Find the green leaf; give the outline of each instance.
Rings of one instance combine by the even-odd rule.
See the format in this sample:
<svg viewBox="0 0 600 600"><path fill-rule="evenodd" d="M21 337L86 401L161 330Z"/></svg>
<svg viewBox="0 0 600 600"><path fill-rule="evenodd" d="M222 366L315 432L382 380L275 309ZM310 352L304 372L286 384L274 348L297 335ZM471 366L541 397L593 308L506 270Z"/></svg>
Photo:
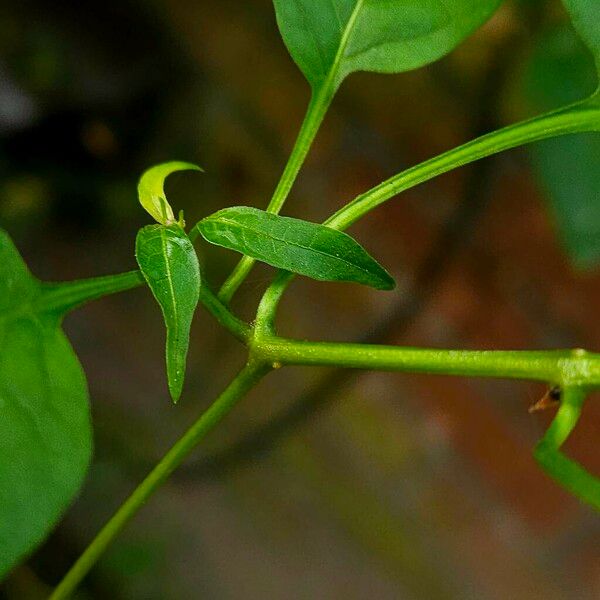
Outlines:
<svg viewBox="0 0 600 600"><path fill-rule="evenodd" d="M191 323L199 298L201 278L198 260L191 242L179 225L152 225L142 228L138 233L136 241L136 257L143 275L162 310L167 331L166 350L166 361L169 390L174 403L179 399L183 386Z"/></svg>
<svg viewBox="0 0 600 600"><path fill-rule="evenodd" d="M600 136L597 132L558 137L539 142L531 147L531 154L535 171L541 182L562 243L569 254L575 266L582 269L592 268L600 262L600 171L598 162L600 155ZM525 94L535 113L548 111L584 98L595 90L596 76L593 60L571 28L564 27L545 34L538 40L534 53L525 73Z"/></svg>
<svg viewBox="0 0 600 600"><path fill-rule="evenodd" d="M371 71L387 73L397 73L417 68L439 59L454 48L466 37L486 21L499 5L500 0L274 0L277 20L284 41L291 55L313 88L318 88L328 80L333 90L337 89L345 77L354 71Z"/></svg>
<svg viewBox="0 0 600 600"><path fill-rule="evenodd" d="M199 166L190 163L178 161L163 163L146 170L142 175L138 184L138 195L140 203L151 216L159 223L165 225L169 225L177 222L172 209L166 198L164 191L164 182L167 176L178 171L188 170L203 171Z"/></svg>
<svg viewBox="0 0 600 600"><path fill-rule="evenodd" d="M359 283L379 289L389 290L395 288L394 280L356 241L346 234L321 225L293 218L279 216L249 207L234 207L221 210L200 221L197 226L203 237L211 243L237 251L278 268L305 275L314 279L328 281L346 281Z"/></svg>
<svg viewBox="0 0 600 600"><path fill-rule="evenodd" d="M91 455L91 437L88 390L84 374L76 356L60 327L60 312L42 310L44 295L42 284L30 274L7 234L0 229L0 537L0 580L20 560L42 542L81 486Z"/></svg>
<svg viewBox="0 0 600 600"><path fill-rule="evenodd" d="M574 26L583 41L594 56L597 68L600 74L600 4L598 0L562 0L570 16Z"/></svg>

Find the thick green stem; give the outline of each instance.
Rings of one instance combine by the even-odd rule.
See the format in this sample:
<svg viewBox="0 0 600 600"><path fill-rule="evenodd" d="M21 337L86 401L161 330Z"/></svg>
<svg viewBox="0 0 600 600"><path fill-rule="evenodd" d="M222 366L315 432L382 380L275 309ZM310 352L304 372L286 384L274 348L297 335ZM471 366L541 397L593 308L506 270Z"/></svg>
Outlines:
<svg viewBox="0 0 600 600"><path fill-rule="evenodd" d="M580 350L524 351L494 351L433 349L376 345L299 341L267 336L255 339L251 346L252 355L260 360L282 365L330 366L377 370L412 372L479 377L489 377L533 380L572 386L582 386L590 389L600 387L600 355Z"/></svg>
<svg viewBox="0 0 600 600"><path fill-rule="evenodd" d="M130 520L183 461L203 438L230 412L241 398L247 394L269 370L261 364L248 364L237 376L211 406L176 443L137 488L101 530L84 552L71 568L50 596L50 600L62 600L70 597L78 585L94 565L108 546Z"/></svg>
<svg viewBox="0 0 600 600"><path fill-rule="evenodd" d="M266 208L267 212L278 214L282 208L311 147L333 97L332 87L327 83L313 93L303 122L293 149L270 202ZM255 262L252 258L244 256L240 261L223 285L218 295L220 300L227 305L252 268Z"/></svg>
<svg viewBox="0 0 600 600"><path fill-rule="evenodd" d="M600 131L600 98L596 95L584 101L487 134L408 169L392 177L356 198L325 221L324 224L335 229L344 230L378 206L401 192L456 168L514 147L561 135L592 131ZM279 301L294 276L290 272L277 276L262 298L257 315L257 331L271 332L274 327L275 315Z"/></svg>

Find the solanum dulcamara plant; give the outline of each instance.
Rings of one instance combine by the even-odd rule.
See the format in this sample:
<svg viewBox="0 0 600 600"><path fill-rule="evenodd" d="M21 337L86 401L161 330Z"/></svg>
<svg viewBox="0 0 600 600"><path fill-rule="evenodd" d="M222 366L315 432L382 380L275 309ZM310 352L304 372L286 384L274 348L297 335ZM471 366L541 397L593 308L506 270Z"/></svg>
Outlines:
<svg viewBox="0 0 600 600"><path fill-rule="evenodd" d="M600 387L600 355L581 349L538 351L448 350L288 339L277 335L276 309L291 280L298 275L324 281L341 281L391 292L396 285L392 277L346 230L380 205L398 197L401 192L451 170L505 150L548 138L600 131L600 92L479 137L393 176L347 203L321 224L279 215L328 109L344 80L357 70L394 74L422 67L446 55L494 14L502 0L273 0L277 22L288 51L311 87L310 101L296 141L271 200L266 207L233 206L220 209L189 228L182 213L176 215L163 190L164 180L175 171L203 169L187 162L170 162L149 168L139 179L138 200L154 222L138 231L134 247L139 270L116 275L59 283L41 282L30 273L5 230L0 230L0 541L0 579L43 542L82 486L93 448L86 377L61 327L64 316L91 300L145 285L159 304L166 327L166 374L172 402L179 400L184 384L190 329L198 304L247 349L247 361L221 394L172 447L100 531L52 593L53 600L68 598L122 528L206 435L273 369L298 365L324 366L479 377L508 378L543 382L559 405L555 418L533 452L542 469L581 500L600 510L600 481L560 450L575 426L588 395ZM257 260L277 269L259 303L253 323L244 322L229 309L230 301ZM573 25L600 70L600 3L596 0L562 0ZM242 254L241 260L217 293L204 277L204 267L196 249L208 242Z"/></svg>

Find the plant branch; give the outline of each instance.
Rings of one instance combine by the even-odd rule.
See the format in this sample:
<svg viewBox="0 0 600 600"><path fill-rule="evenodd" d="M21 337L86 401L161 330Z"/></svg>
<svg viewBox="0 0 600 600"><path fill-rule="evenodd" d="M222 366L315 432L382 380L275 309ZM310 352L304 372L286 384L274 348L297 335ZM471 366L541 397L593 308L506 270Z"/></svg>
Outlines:
<svg viewBox="0 0 600 600"><path fill-rule="evenodd" d="M600 98L597 94L583 101L489 133L417 165L387 180L361 195L338 211L323 223L328 226L340 230L344 230L378 206L398 194L437 176L485 157L516 147L551 137L582 132L600 131ZM277 308L283 294L294 277L293 273L281 272L264 294L259 306L256 319L258 335L270 335L273 331Z"/></svg>
<svg viewBox="0 0 600 600"><path fill-rule="evenodd" d="M44 312L52 312L64 314L90 301L95 300L104 296L128 290L143 285L145 281L140 270L119 274L73 281L42 284L42 292L35 307Z"/></svg>
<svg viewBox="0 0 600 600"><path fill-rule="evenodd" d="M579 388L573 388L565 387L561 393L561 405L555 417L543 438L537 445L534 452L535 458L548 475L581 499L593 506L596 510L600 510L600 481L577 463L566 456L559 450L574 428L580 416L583 403L585 399L585 391Z"/></svg>
<svg viewBox="0 0 600 600"><path fill-rule="evenodd" d="M399 295L388 312L366 329L356 342L364 344L392 342L400 337L428 303L448 267L471 238L475 230L475 224L490 199L491 194L494 160L477 162L476 167L470 171L463 199L443 227L427 256L419 267L409 288ZM266 453L285 435L327 405L332 397L337 396L355 379L355 370L337 368L327 374L311 388L303 392L287 407L265 424L258 427L226 448L204 457L198 462L178 471L178 478L195 478L212 477L247 464L259 455ZM483 110L474 128L475 132L491 129L489 124L494 122L487 95L483 93L479 103ZM494 77L492 87L495 92L498 77Z"/></svg>
<svg viewBox="0 0 600 600"><path fill-rule="evenodd" d="M417 185L456 168L497 153L537 141L562 135L600 130L600 106L597 98L594 96L583 101L562 108L503 128L487 134L435 157L390 178L374 188L359 196L326 220L324 224L336 229L344 230L382 203L402 192Z"/></svg>
<svg viewBox="0 0 600 600"><path fill-rule="evenodd" d="M282 208L297 177L298 173L304 162L333 97L330 86L325 85L317 90L313 91L307 111L293 149L270 202L266 208L267 212L278 214ZM254 265L255 260L247 256L244 256L224 283L219 292L218 298L227 305Z"/></svg>
<svg viewBox="0 0 600 600"><path fill-rule="evenodd" d="M131 519L170 475L185 459L201 440L232 410L239 400L251 390L269 370L263 363L249 363L237 376L211 406L188 430L175 444L123 504L97 535L88 547L71 568L50 596L50 600L62 600L68 598L97 561L109 545Z"/></svg>
<svg viewBox="0 0 600 600"><path fill-rule="evenodd" d="M37 301L36 308L42 312L55 313L62 315L87 303L105 296L131 289L146 284L142 274L139 270L120 274L74 281L42 284L42 293ZM238 340L244 343L248 341L251 331L250 326L235 315L220 301L207 285L203 284L200 289L199 300L212 316Z"/></svg>
<svg viewBox="0 0 600 600"><path fill-rule="evenodd" d="M300 341L268 336L254 339L250 354L257 359L276 365L335 366L374 370L396 371L478 377L489 377L531 380L560 384L564 386L579 386L591 389L600 387L600 355L582 350L520 351L462 350L433 349L360 344Z"/></svg>
<svg viewBox="0 0 600 600"><path fill-rule="evenodd" d="M200 286L200 293L199 300L212 316L238 340L245 344L249 341L252 331L250 326L231 312L217 297L206 284Z"/></svg>

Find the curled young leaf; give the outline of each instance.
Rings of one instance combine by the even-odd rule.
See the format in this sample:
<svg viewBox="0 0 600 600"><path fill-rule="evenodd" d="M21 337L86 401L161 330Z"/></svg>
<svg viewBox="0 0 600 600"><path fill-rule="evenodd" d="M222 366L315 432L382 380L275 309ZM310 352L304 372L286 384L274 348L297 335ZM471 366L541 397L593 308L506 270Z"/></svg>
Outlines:
<svg viewBox="0 0 600 600"><path fill-rule="evenodd" d="M314 89L328 80L334 91L348 74L357 71L396 73L417 68L436 60L448 53L466 37L486 21L499 5L500 0L274 0L278 24L285 43L291 55Z"/></svg>
<svg viewBox="0 0 600 600"><path fill-rule="evenodd" d="M138 195L140 203L151 216L159 223L165 225L169 225L176 222L173 210L166 198L164 191L164 182L167 176L178 171L188 170L203 171L201 167L190 163L178 161L174 161L157 165L145 171L142 175L138 183Z"/></svg>
<svg viewBox="0 0 600 600"><path fill-rule="evenodd" d="M199 298L201 278L198 260L191 242L179 225L149 225L139 231L136 240L136 257L142 273L162 310L167 331L166 348L166 361L169 391L174 402L179 399L183 386L191 323Z"/></svg>
<svg viewBox="0 0 600 600"><path fill-rule="evenodd" d="M354 282L385 290L393 289L396 283L386 270L373 259L360 244L346 234L321 225L293 218L279 216L252 207L233 207L221 210L200 221L196 226L204 238L211 243L234 250L276 267L304 275L318 280Z"/></svg>
<svg viewBox="0 0 600 600"><path fill-rule="evenodd" d="M0 229L0 397L0 579L20 560L42 542L69 504L81 485L88 466L92 447L87 384L79 362L60 326L60 317L67 311L42 309L44 293L42 284L30 274L7 234Z"/></svg>

